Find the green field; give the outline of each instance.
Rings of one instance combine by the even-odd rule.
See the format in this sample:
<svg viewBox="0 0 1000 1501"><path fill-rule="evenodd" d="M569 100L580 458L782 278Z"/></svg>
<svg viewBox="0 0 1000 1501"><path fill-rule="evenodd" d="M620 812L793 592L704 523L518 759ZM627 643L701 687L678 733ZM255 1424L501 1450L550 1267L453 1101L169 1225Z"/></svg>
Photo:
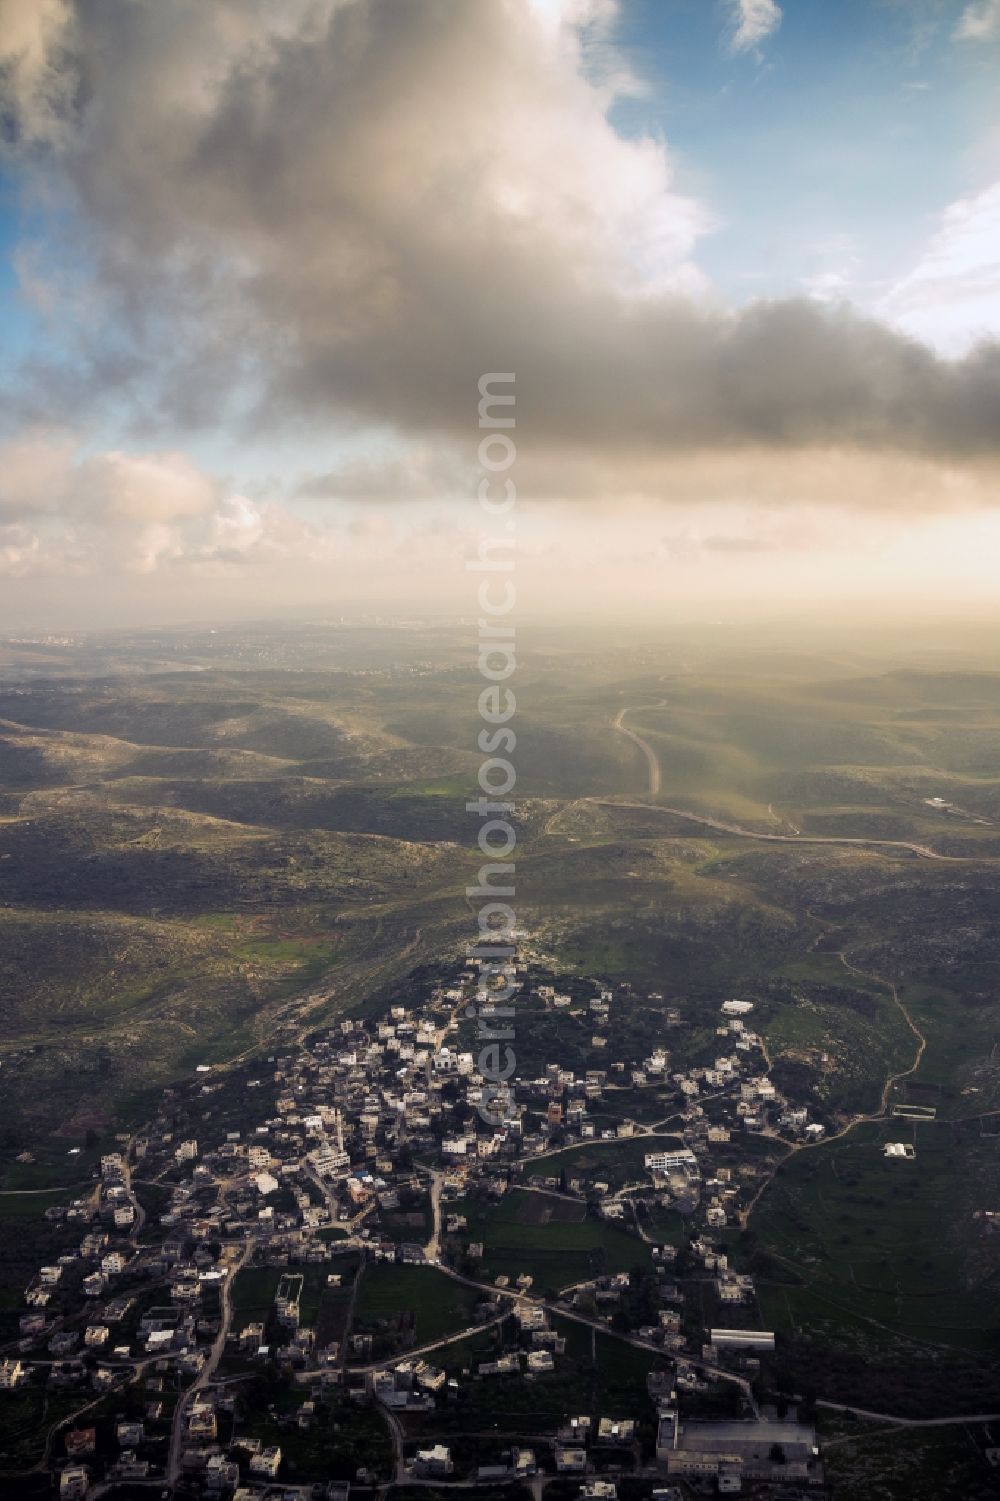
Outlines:
<svg viewBox="0 0 1000 1501"><path fill-rule="evenodd" d="M495 1431L499 1437L519 1432L553 1433L571 1412L633 1417L639 1423L642 1437L652 1439L654 1412L645 1384L648 1373L663 1366L660 1357L571 1320L556 1316L552 1326L566 1342L565 1351L556 1358L555 1371L534 1376L530 1382L511 1376L477 1376L476 1365L495 1356L498 1347L488 1332L474 1339L443 1347L436 1359L461 1378L458 1399L434 1413L434 1431L457 1435Z"/></svg>
<svg viewBox="0 0 1000 1501"><path fill-rule="evenodd" d="M542 1218L544 1197L524 1190L511 1190L495 1205L483 1205L467 1198L455 1207L469 1219L463 1238L484 1242L484 1256L479 1274L487 1279L506 1274L512 1281L523 1272L533 1277L536 1291L563 1288L602 1273L628 1272L634 1267L651 1265L650 1248L641 1239L612 1223L588 1216L580 1218L577 1205L552 1200L558 1207L547 1220Z"/></svg>
<svg viewBox="0 0 1000 1501"><path fill-rule="evenodd" d="M350 1482L360 1466L367 1466L379 1476L389 1477L393 1450L384 1422L374 1409L360 1410L342 1395L325 1392L308 1429L301 1430L288 1420L302 1407L303 1391L260 1373L253 1382L240 1386L239 1432L260 1440L263 1446L277 1444L283 1452L281 1479L291 1482L309 1481L316 1476Z"/></svg>
<svg viewBox="0 0 1000 1501"><path fill-rule="evenodd" d="M918 1125L897 1120L855 1129L845 1139L793 1156L779 1172L753 1219L753 1229L774 1256L788 1281L761 1288L761 1306L767 1323L808 1337L829 1337L887 1345L894 1333L913 1339L996 1354L1000 1346L992 1313L1000 1287L1000 1272L986 1222L976 1219L976 1210L1000 1193L1000 1167L993 1142L970 1127L958 1133L946 1123ZM915 1142L914 1161L886 1160L882 1151L885 1141Z"/></svg>
<svg viewBox="0 0 1000 1501"><path fill-rule="evenodd" d="M287 1268L265 1267L246 1267L238 1272L233 1282L231 1298L236 1327L240 1324L240 1315L248 1315L242 1322L251 1322L272 1307L278 1285Z"/></svg>
<svg viewBox="0 0 1000 1501"><path fill-rule="evenodd" d="M465 1287L431 1266L374 1263L364 1267L355 1310L354 1331L386 1329L410 1332L418 1345L446 1337L473 1324L477 1295L474 1289Z"/></svg>

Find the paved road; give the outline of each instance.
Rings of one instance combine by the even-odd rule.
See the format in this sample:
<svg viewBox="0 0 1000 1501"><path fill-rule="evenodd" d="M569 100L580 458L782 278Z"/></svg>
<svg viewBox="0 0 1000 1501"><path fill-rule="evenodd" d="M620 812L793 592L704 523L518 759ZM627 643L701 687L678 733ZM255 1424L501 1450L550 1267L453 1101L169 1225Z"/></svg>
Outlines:
<svg viewBox="0 0 1000 1501"><path fill-rule="evenodd" d="M882 1090L879 1115L887 1111L893 1087L902 1079L912 1076L920 1067L927 1045L927 1038L916 1024L909 1010L899 994L897 986L891 981L879 975L866 972L851 963L844 951L838 951L838 958L848 972L861 978L878 983L889 991L894 1004L917 1043L914 1059L908 1067L888 1075Z"/></svg>
<svg viewBox="0 0 1000 1501"><path fill-rule="evenodd" d="M641 1349L650 1351L665 1360L676 1358L661 1346L639 1336L614 1330L604 1323L534 1294L515 1292L510 1289L502 1289L503 1293L515 1301L542 1306L553 1315L573 1321ZM750 1382L744 1378L701 1359L684 1354L681 1359L695 1369L709 1371L720 1379L730 1381L741 1389L755 1415L759 1415L758 1406ZM466 1276L441 1263L439 1270L456 1281L492 1294L499 1290L494 1286Z"/></svg>
<svg viewBox="0 0 1000 1501"><path fill-rule="evenodd" d="M624 716L632 711L627 707L620 710L613 722L613 727L630 740L641 750L647 761L649 783L648 788L649 795L654 796L659 794L661 782L661 769L658 756L646 740L635 732L624 726Z"/></svg>
<svg viewBox="0 0 1000 1501"><path fill-rule="evenodd" d="M968 863L997 857L984 855L973 857L941 854L927 846L910 841L868 838L857 836L835 836L788 834L751 830L740 825L684 809L658 804L656 811L707 827L716 831L754 840L799 845L849 846L876 849L901 849L913 854L920 858L950 863ZM633 805L610 799L593 798L588 800L607 806L640 806L649 810L648 805Z"/></svg>
<svg viewBox="0 0 1000 1501"><path fill-rule="evenodd" d="M986 855L972 857L941 854L927 846L911 841L844 836L805 835L755 831L734 823L684 809L661 805L657 811L724 833L749 839L805 845L811 844L904 850L920 858L952 863L967 863L974 858L978 860L997 858ZM614 718L613 727L639 747L646 759L649 773L648 796L657 796L661 790L662 774L659 757L647 740L624 725L624 717L634 709L625 706ZM645 804L632 804L611 798L588 797L579 800L605 806L640 807L649 810Z"/></svg>
<svg viewBox="0 0 1000 1501"><path fill-rule="evenodd" d="M92 1194L94 1187L93 1181L85 1181L69 1185L57 1185L45 1188L29 1189L16 1189L0 1190L0 1197L14 1196L18 1197L48 1195L58 1193L76 1193L82 1189L86 1189Z"/></svg>
<svg viewBox="0 0 1000 1501"><path fill-rule="evenodd" d="M445 1178L445 1173L437 1169L429 1169L430 1181L430 1200L432 1215L432 1227L430 1237L424 1248L426 1258L430 1261L437 1261L440 1255L442 1222L441 1205L441 1196Z"/></svg>
<svg viewBox="0 0 1000 1501"><path fill-rule="evenodd" d="M907 1428L931 1428L1000 1422L1000 1413L984 1413L927 1419L911 1419L868 1410L848 1404L837 1403L821 1399L814 1404L822 1409L844 1413L852 1413L860 1418L881 1422L894 1427ZM842 1441L850 1441L849 1437Z"/></svg>
<svg viewBox="0 0 1000 1501"><path fill-rule="evenodd" d="M179 1477L185 1415L193 1399L210 1381L218 1365L224 1350L232 1316L232 1289L236 1276L246 1262L254 1247L248 1242L242 1248L221 1288L221 1306L220 1329L203 1367L191 1385L177 1402L173 1418L164 1484L171 1488L175 1487Z"/></svg>
<svg viewBox="0 0 1000 1501"><path fill-rule="evenodd" d="M431 1263L443 1274L457 1282L492 1296L501 1296L509 1305L493 1319L462 1330L435 1341L364 1366L351 1366L352 1371L365 1371L390 1368L400 1362L431 1351L437 1348L477 1334L508 1317L516 1304L523 1303L544 1307L549 1313L583 1325L593 1330L655 1354L666 1361L677 1357L656 1343L638 1336L615 1330L599 1320L590 1318L557 1302L545 1299L538 1295L509 1288L499 1289L494 1284L469 1277L441 1262ZM693 1368L710 1372L715 1376L737 1385L744 1394L754 1413L758 1412L757 1404L749 1381L710 1362L685 1354L681 1358ZM312 1373L304 1372L299 1375L304 1377Z"/></svg>
<svg viewBox="0 0 1000 1501"><path fill-rule="evenodd" d="M362 1374L389 1369L401 1361L409 1361L454 1343L471 1338L501 1323L510 1316L512 1310L508 1307L493 1318L464 1328L430 1342L403 1350L394 1355L363 1364L344 1364L352 1375ZM319 1378L329 1367L316 1367L296 1371L294 1380L301 1385ZM346 1349L347 1339L342 1343L342 1350Z"/></svg>
<svg viewBox="0 0 1000 1501"><path fill-rule="evenodd" d="M134 1188L132 1169L129 1158L132 1147L132 1139L130 1139L122 1155L123 1159L123 1181L128 1196L128 1200L134 1211L135 1218L128 1234L128 1238L134 1247L137 1244L145 1224L146 1216L145 1211L140 1202Z"/></svg>
<svg viewBox="0 0 1000 1501"><path fill-rule="evenodd" d="M637 1124L633 1138L615 1138L620 1141L634 1140L640 1138L654 1140L660 1139L676 1141L681 1135L682 1127L672 1131L660 1130L661 1122L654 1122L647 1125ZM520 1167L529 1167L532 1163L560 1155L580 1150L581 1142L575 1141L561 1147L545 1148L531 1154L516 1159L516 1165ZM696 1103L701 1104L708 1100L719 1098L733 1091L727 1090L718 1094L699 1096ZM678 1111L665 1118L667 1120L680 1119L682 1112ZM515 1185L518 1189L531 1187L526 1183L519 1183ZM577 1202L583 1202L574 1195L565 1195ZM602 1144L600 1140L595 1140L597 1147ZM549 1192L553 1190L539 1190Z"/></svg>
<svg viewBox="0 0 1000 1501"><path fill-rule="evenodd" d="M395 1412L384 1403L377 1401L377 1406L388 1426L393 1446L394 1456L394 1467L393 1484L404 1484L407 1479L405 1462L404 1441L404 1433L400 1422ZM379 1487L384 1491L388 1487Z"/></svg>

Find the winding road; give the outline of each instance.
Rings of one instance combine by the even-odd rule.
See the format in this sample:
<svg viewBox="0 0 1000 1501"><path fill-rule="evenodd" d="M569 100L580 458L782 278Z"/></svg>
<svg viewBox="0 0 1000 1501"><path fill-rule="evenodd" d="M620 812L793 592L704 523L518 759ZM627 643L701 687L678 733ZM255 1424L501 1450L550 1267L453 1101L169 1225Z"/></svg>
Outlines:
<svg viewBox="0 0 1000 1501"><path fill-rule="evenodd" d="M648 791L651 797L659 794L661 783L661 768L659 758L647 741L636 732L627 728L623 723L625 716L632 710L627 707L620 709L613 722L613 727L630 740L641 750L647 761L649 782Z"/></svg>
<svg viewBox="0 0 1000 1501"><path fill-rule="evenodd" d="M837 957L851 974L885 988L916 1043L914 1057L908 1067L889 1074L883 1086L877 1110L854 1117L835 1134L816 1142L796 1144L759 1186L740 1216L740 1223L745 1227L780 1165L794 1155L840 1139L862 1124L885 1118L894 1086L900 1081L915 1074L919 1068L927 1046L927 1039L916 1023L893 982L881 976L858 969L842 950ZM908 841L870 839L858 837L814 836L753 831L736 824L686 810L657 804L658 811L725 833L749 839L800 845L814 844L859 846L880 849L902 849L920 858L955 863L966 863L966 857L943 855L923 845ZM649 796L659 794L662 779L659 758L652 746L638 733L625 727L623 720L631 710L627 707L620 710L612 722L614 728L638 746L646 758L649 770ZM650 808L648 804L625 803L595 797L580 800L608 806L624 806Z"/></svg>
<svg viewBox="0 0 1000 1501"><path fill-rule="evenodd" d="M649 811L656 811L724 833L757 841L777 842L796 845L822 845L904 850L920 858L944 862L965 864L973 860L992 859L996 856L955 856L942 854L924 845L911 841L848 836L786 834L748 829L738 824L688 810L660 804L653 809L647 804L594 796L582 798L577 802L614 807L637 807ZM646 739L623 724L624 718L639 705L621 709L612 722L613 728L625 736L641 750L647 761L649 781L648 796L659 796L662 783L662 771L659 756Z"/></svg>
<svg viewBox="0 0 1000 1501"><path fill-rule="evenodd" d="M917 1042L914 1059L908 1067L889 1074L883 1086L878 1109L852 1117L840 1130L817 1141L794 1143L786 1154L763 1179L739 1217L741 1227L746 1228L753 1212L762 1197L773 1181L779 1169L795 1155L829 1145L845 1137L861 1124L872 1123L886 1118L893 1086L901 1080L917 1072L927 1046L927 1038L920 1030L898 992L896 985L883 977L863 971L850 962L842 950L837 957L850 973L886 988L890 992L893 1003Z"/></svg>
<svg viewBox="0 0 1000 1501"><path fill-rule="evenodd" d="M917 1043L915 1055L910 1066L889 1075L883 1088L879 1112L875 1115L860 1119L876 1119L887 1111L893 1086L902 1079L912 1076L918 1070L927 1046L927 1038L914 1022L912 1015L900 996L896 985L883 977L863 971L851 963L844 952L840 951L837 956L849 973L881 985L889 990L894 1004Z"/></svg>

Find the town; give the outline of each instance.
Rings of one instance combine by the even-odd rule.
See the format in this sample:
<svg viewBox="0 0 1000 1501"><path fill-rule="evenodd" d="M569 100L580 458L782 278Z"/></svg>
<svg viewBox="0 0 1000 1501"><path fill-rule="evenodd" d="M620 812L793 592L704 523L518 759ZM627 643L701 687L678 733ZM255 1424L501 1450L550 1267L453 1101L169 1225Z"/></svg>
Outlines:
<svg viewBox="0 0 1000 1501"><path fill-rule="evenodd" d="M774 1388L775 1335L760 1325L753 1275L733 1264L748 1211L788 1144L821 1139L826 1126L774 1086L750 1000L721 999L707 1063L674 1068L686 1030L681 1007L662 1007L664 1036L630 1061L625 1020L639 1000L596 981L547 975L520 949L505 970L524 1038L560 1027L608 1066L576 1069L551 1060L532 1078L518 1076L487 1102L474 1041L501 978L472 958L410 1001L322 1026L266 1059L223 1070L202 1064L189 1082L168 1090L150 1127L102 1155L93 1192L45 1211L62 1248L26 1287L17 1343L2 1353L0 1388L43 1382L64 1410L47 1450L61 1498L97 1496L118 1485L160 1485L180 1495L337 1497L421 1482L528 1488L613 1501L620 1485L664 1501L697 1490L768 1495L822 1494L823 1474L807 1396Z"/></svg>

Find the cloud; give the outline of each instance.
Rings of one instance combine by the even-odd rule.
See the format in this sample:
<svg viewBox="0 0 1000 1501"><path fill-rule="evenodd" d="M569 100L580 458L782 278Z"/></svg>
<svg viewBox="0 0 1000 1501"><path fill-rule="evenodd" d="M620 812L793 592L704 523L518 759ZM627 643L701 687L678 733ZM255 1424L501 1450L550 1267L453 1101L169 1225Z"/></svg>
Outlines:
<svg viewBox="0 0 1000 1501"><path fill-rule="evenodd" d="M746 514L765 511L788 514L805 505L883 514L975 511L994 505L1000 476L1000 462L990 454L958 460L900 453L891 449L875 452L844 444L727 446L709 445L665 452L605 442L585 452L576 443L559 449L530 444L521 450L516 465L518 494L526 524L539 526L544 512L560 512L562 506L587 507L580 524L589 527L604 512L632 515L649 507L676 509L737 505ZM350 503L354 515L372 505L383 510L402 500L437 501L437 512L451 527L476 493L479 473L459 442L429 450L418 444L412 454L396 453L346 465L323 476L307 476L293 487L294 497Z"/></svg>
<svg viewBox="0 0 1000 1501"><path fill-rule="evenodd" d="M861 259L855 240L850 235L839 234L825 237L807 249L807 263L812 262L812 267L801 279L802 288L816 301L830 303L841 302L847 299L855 282Z"/></svg>
<svg viewBox="0 0 1000 1501"><path fill-rule="evenodd" d="M953 33L955 39L961 41L989 41L1000 34L1000 0L976 0L964 7Z"/></svg>
<svg viewBox="0 0 1000 1501"><path fill-rule="evenodd" d="M63 47L72 21L71 0L0 0L0 81L9 108L16 117L21 137L26 140L54 139L59 133L71 107L73 73L65 68Z"/></svg>
<svg viewBox="0 0 1000 1501"><path fill-rule="evenodd" d="M37 572L41 561L42 542L40 537L28 527L18 524L0 524L0 576L8 580L26 578Z"/></svg>
<svg viewBox="0 0 1000 1501"><path fill-rule="evenodd" d="M173 453L134 456L114 451L84 461L80 466L80 479L83 491L92 497L103 519L115 525L133 522L166 523L209 514L218 504L217 486L183 454Z"/></svg>
<svg viewBox="0 0 1000 1501"><path fill-rule="evenodd" d="M778 29L782 20L782 10L775 0L728 0L729 17L728 36L728 49L734 53L754 51Z"/></svg>
<svg viewBox="0 0 1000 1501"><path fill-rule="evenodd" d="M85 455L71 435L38 432L0 446L0 574L13 577L33 573L96 575L102 572L150 574L173 568L207 570L239 564L264 564L277 559L317 564L334 555L335 538L327 531L310 526L278 504L254 501L231 491L197 467L187 455L177 452L133 454L117 451Z"/></svg>
<svg viewBox="0 0 1000 1501"><path fill-rule="evenodd" d="M172 452L134 455L116 451L81 457L76 439L66 434L41 432L25 435L0 447L0 516L26 516L42 512L56 513L72 508L108 526L170 522L209 513L219 503L219 487L182 453Z"/></svg>
<svg viewBox="0 0 1000 1501"><path fill-rule="evenodd" d="M337 500L349 502L427 500L461 497L474 493L480 473L473 460L441 445L414 443L402 448L347 460L327 472L305 475L295 483L295 498L319 501Z"/></svg>
<svg viewBox="0 0 1000 1501"><path fill-rule="evenodd" d="M958 353L1000 330L1000 181L978 193L958 200L945 209L937 227L913 268L888 291L878 308L883 317L910 333Z"/></svg>
<svg viewBox="0 0 1000 1501"><path fill-rule="evenodd" d="M66 483L76 445L71 439L61 434L26 433L0 447L0 520L8 521L57 510L66 498Z"/></svg>
<svg viewBox="0 0 1000 1501"><path fill-rule="evenodd" d="M27 78L7 102L15 133L15 160L76 212L72 245L52 283L70 260L94 272L79 382L60 376L63 402L72 408L92 389L93 326L126 331L109 376L178 421L214 420L236 393L254 389L272 419L334 403L362 417L435 425L445 403L456 413L498 339L578 318L592 295L614 300L704 291L692 254L713 220L700 203L675 191L669 154L654 140L623 141L607 121L620 74L590 71L593 34L608 6L567 6L572 21L554 26L529 4L416 0L403 11L388 1L294 3L280 8L250 0L140 7L108 1L80 9L50 46L78 108L74 129L40 140ZM53 400L53 382L45 369L36 378L41 400ZM71 329L77 291L63 302L64 325ZM146 353L144 380L134 369L134 351ZM36 258L31 267L37 297L42 273Z"/></svg>
<svg viewBox="0 0 1000 1501"><path fill-rule="evenodd" d="M48 194L73 240L48 281L67 343L57 366L37 362L10 397L13 410L92 414L128 403L137 428L173 431L243 421L258 435L378 428L408 457L341 465L301 483L299 494L347 500L432 499L460 488L475 437L477 381L484 369L515 369L532 465L558 494L580 494L588 472L616 476L626 493L644 493L655 470L664 500L673 492L665 468L714 453L769 457L775 475L790 455L853 451L925 461L935 476L954 462L977 463L1000 452L1000 348L989 344L952 363L901 330L814 297L724 308L698 265L698 246L715 221L709 208L677 187L671 150L660 140L619 136L610 117L626 71L615 67L611 5L514 0L291 0L279 7L262 0L175 0L170 6L95 0L50 4L7 79L13 165ZM219 502L165 463L155 440L153 484L111 454L90 478L108 515L145 505L162 525L219 513ZM736 18L739 47L754 45L781 21L778 5L744 2ZM795 476L823 488L820 468L806 461ZM79 287L59 277L84 278L86 317L76 318ZM811 287L822 297L840 290L828 279ZM233 520L228 547L248 534Z"/></svg>

